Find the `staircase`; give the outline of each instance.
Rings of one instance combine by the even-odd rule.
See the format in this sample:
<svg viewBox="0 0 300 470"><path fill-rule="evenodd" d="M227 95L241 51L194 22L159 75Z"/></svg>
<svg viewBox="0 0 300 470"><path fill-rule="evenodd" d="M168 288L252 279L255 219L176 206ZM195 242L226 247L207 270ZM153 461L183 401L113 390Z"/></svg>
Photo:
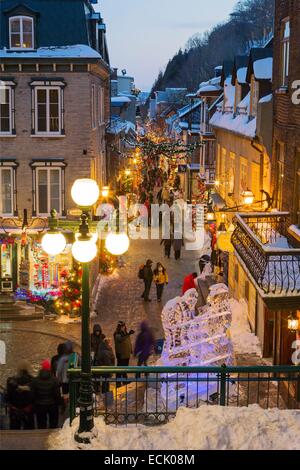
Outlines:
<svg viewBox="0 0 300 470"><path fill-rule="evenodd" d="M47 450L47 445L48 439L51 433L55 432L55 430L33 430L31 431L0 431L0 450Z"/></svg>
<svg viewBox="0 0 300 470"><path fill-rule="evenodd" d="M0 295L0 322L19 321L26 321L33 320L42 319L44 314L44 310L42 307L29 305L24 302L15 301L12 295Z"/></svg>

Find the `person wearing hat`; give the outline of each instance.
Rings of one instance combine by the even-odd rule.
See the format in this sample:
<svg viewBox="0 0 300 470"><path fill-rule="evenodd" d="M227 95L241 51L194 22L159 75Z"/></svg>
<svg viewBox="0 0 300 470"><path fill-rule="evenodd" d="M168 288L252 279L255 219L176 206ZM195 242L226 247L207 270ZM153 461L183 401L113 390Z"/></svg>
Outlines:
<svg viewBox="0 0 300 470"><path fill-rule="evenodd" d="M115 350L116 354L117 362L117 366L123 366L128 367L129 363L132 352L131 335L135 334L133 329L128 332L125 322L119 321L116 329L114 333ZM127 374L117 374L117 378L123 377L127 379ZM122 384L120 381L116 386L121 386ZM124 384L125 386L125 381Z"/></svg>
<svg viewBox="0 0 300 470"><path fill-rule="evenodd" d="M145 266L144 267L143 275L144 285L145 287L142 296L145 302L151 302L151 300L149 297L150 292L153 279L153 272L152 267L153 263L152 260L148 259Z"/></svg>
<svg viewBox="0 0 300 470"><path fill-rule="evenodd" d="M37 377L32 381L32 386L34 401L34 408L37 420L38 429L47 429L49 419L49 428L54 429L58 428L59 420L59 406L63 406L64 404L60 391L59 382L51 373L51 364L49 360L44 360L41 364L41 368Z"/></svg>

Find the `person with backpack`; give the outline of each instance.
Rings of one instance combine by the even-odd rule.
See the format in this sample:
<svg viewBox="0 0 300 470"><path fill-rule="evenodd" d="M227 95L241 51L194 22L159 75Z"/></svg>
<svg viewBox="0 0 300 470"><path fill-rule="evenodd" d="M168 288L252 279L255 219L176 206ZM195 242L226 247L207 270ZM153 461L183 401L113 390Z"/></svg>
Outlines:
<svg viewBox="0 0 300 470"><path fill-rule="evenodd" d="M164 286L168 284L169 281L167 272L165 268L161 263L157 263L156 269L154 271L154 281L156 285L157 297L157 302L161 302Z"/></svg>
<svg viewBox="0 0 300 470"><path fill-rule="evenodd" d="M41 368L37 377L33 381L32 386L34 398L34 408L37 420L38 429L47 429L49 420L49 429L57 429L59 424L59 408L60 406L64 407L64 402L60 392L59 382L51 373L51 366L50 361L44 360L41 364Z"/></svg>
<svg viewBox="0 0 300 470"><path fill-rule="evenodd" d="M145 267L141 267L139 271L139 278L144 280L144 291L141 297L142 298L143 298L145 302L151 302L151 300L149 297L150 292L153 279L153 274L152 267L153 263L151 260L147 260L146 265L143 266Z"/></svg>
<svg viewBox="0 0 300 470"><path fill-rule="evenodd" d="M62 389L63 395L69 395L69 387L68 368L77 368L80 364L80 359L77 353L73 351L73 345L71 341L67 341L65 344L65 351L63 355L58 362L57 367L57 372L56 376Z"/></svg>
<svg viewBox="0 0 300 470"><path fill-rule="evenodd" d="M7 379L6 394L5 399L8 404L10 427L11 430L30 430L34 429L34 419L33 406L34 396L32 388L33 377L30 372L30 366L25 360L19 363L17 370L17 375Z"/></svg>

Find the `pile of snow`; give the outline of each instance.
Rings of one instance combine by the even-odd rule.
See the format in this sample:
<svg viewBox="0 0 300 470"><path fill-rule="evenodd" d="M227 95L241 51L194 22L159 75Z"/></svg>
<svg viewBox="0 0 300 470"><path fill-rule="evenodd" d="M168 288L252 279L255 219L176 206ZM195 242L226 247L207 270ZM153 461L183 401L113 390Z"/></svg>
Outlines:
<svg viewBox="0 0 300 470"><path fill-rule="evenodd" d="M238 301L234 299L230 299L229 301L232 314L232 322L230 330L233 346L235 354L241 355L244 354L254 354L262 358L262 353L259 341L258 339L251 331L247 316L247 306L245 300Z"/></svg>
<svg viewBox="0 0 300 470"><path fill-rule="evenodd" d="M62 430L53 434L49 439L48 445L50 450L78 450L82 448L89 450L299 450L300 411L294 410L290 411L277 409L263 410L257 405L252 405L247 408L204 406L195 410L184 408L179 409L175 419L166 425L151 427L129 425L125 427L106 426L101 417L96 419L95 437L90 444L84 446L76 443L73 436L78 427L78 419L73 422L72 428L67 421Z"/></svg>

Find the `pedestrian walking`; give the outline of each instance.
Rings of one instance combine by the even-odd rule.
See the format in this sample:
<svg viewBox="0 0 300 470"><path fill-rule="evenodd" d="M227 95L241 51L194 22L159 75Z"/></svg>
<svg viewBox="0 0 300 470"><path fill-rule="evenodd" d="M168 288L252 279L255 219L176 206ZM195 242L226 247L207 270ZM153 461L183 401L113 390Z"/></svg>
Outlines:
<svg viewBox="0 0 300 470"><path fill-rule="evenodd" d="M170 258L172 245L172 241L171 237L167 238L162 239L160 245L163 245L164 247L164 254L169 260Z"/></svg>
<svg viewBox="0 0 300 470"><path fill-rule="evenodd" d="M37 377L34 379L32 384L34 400L34 408L37 420L38 429L48 429L46 428L54 429L58 428L59 420L59 406L64 407L64 402L60 392L59 383L57 379L51 375L51 364L49 360L44 360L41 365L41 368Z"/></svg>
<svg viewBox="0 0 300 470"><path fill-rule="evenodd" d="M112 348L108 339L106 339L104 335L99 342L97 350L95 353L94 364L96 366L103 367L107 366L108 367L113 367L115 364L115 356ZM109 392L109 383L106 379L110 378L112 374L104 374L99 377L104 379L102 382L102 393L104 394Z"/></svg>
<svg viewBox="0 0 300 470"><path fill-rule="evenodd" d="M155 342L154 337L150 328L147 322L143 321L140 326L140 332L137 337L134 350L134 356L137 357L138 362L137 366L147 366L148 360L154 349Z"/></svg>
<svg viewBox="0 0 300 470"><path fill-rule="evenodd" d="M100 325L99 324L95 324L93 327L93 332L91 335L91 354L92 362L94 362L94 359L99 347L99 344L105 339L105 335L102 333L102 329Z"/></svg>
<svg viewBox="0 0 300 470"><path fill-rule="evenodd" d="M164 203L167 203L169 200L169 191L167 187L165 185L162 191L162 199Z"/></svg>
<svg viewBox="0 0 300 470"><path fill-rule="evenodd" d="M191 274L190 274L184 278L184 280L182 290L182 294L184 295L188 290L197 288L196 287L196 283L195 282L198 276L199 275L195 272Z"/></svg>
<svg viewBox="0 0 300 470"><path fill-rule="evenodd" d="M153 263L151 259L147 260L146 264L143 268L143 272L141 274L143 275L144 287L144 291L141 297L143 298L145 302L151 302L151 300L149 297L150 292L152 283L153 281L153 274L152 267Z"/></svg>
<svg viewBox="0 0 300 470"><path fill-rule="evenodd" d="M34 397L32 387L33 378L30 372L30 366L26 361L22 361L18 364L16 376L10 377L7 379L6 394L6 400L8 404L10 428L12 430L29 430L34 429L34 422L33 403Z"/></svg>
<svg viewBox="0 0 300 470"><path fill-rule="evenodd" d="M115 349L117 361L117 366L123 366L128 367L132 351L131 337L134 333L133 329L128 332L126 325L122 320L118 324L114 334ZM127 378L127 374L117 374L117 378ZM120 381L116 386L121 386L122 384ZM124 384L125 386L125 381Z"/></svg>
<svg viewBox="0 0 300 470"><path fill-rule="evenodd" d="M156 285L157 297L157 302L161 302L162 297L164 288L164 286L168 284L169 281L167 272L165 268L161 263L157 263L157 265L154 271L154 281Z"/></svg>
<svg viewBox="0 0 300 470"><path fill-rule="evenodd" d="M184 245L183 239L181 238L176 238L176 234L174 237L173 243L173 247L174 251L175 260L179 260L181 257L181 250Z"/></svg>
<svg viewBox="0 0 300 470"><path fill-rule="evenodd" d="M56 377L57 369L57 365L61 357L64 355L65 351L65 345L66 344L62 343L58 345L57 350L57 354L52 357L51 362L51 371L52 375Z"/></svg>

